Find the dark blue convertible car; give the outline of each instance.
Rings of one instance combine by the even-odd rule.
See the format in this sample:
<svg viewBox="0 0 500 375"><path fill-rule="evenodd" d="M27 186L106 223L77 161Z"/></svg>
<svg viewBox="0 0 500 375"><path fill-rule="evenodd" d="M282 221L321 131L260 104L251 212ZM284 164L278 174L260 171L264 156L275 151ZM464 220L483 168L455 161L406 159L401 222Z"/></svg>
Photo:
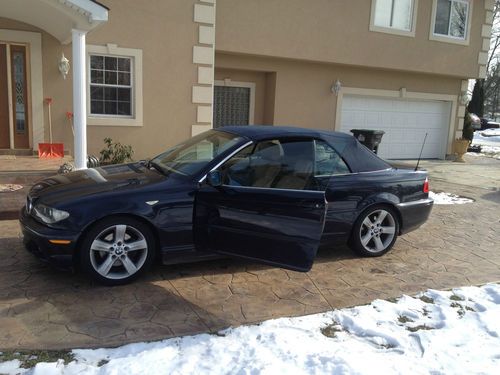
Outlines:
<svg viewBox="0 0 500 375"><path fill-rule="evenodd" d="M223 127L200 134L148 161L83 170L42 180L31 189L20 217L26 249L52 262L80 267L96 279L107 284L121 284L133 280L158 258L168 264L211 258L220 254L245 258L299 271L310 270L320 244L346 243L363 256L379 256L391 249L398 235L418 228L429 216L433 202L428 196L427 172L395 168L381 159L351 136L340 133L291 127L263 126Z"/></svg>

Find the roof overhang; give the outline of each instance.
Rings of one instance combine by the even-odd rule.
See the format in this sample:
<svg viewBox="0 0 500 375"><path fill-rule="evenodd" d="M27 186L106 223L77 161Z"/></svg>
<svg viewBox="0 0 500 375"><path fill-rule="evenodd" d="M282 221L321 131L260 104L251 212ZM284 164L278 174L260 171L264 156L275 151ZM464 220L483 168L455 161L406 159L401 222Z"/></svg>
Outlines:
<svg viewBox="0 0 500 375"><path fill-rule="evenodd" d="M0 0L1 16L26 23L37 27L47 32L64 44L71 43L71 29L77 29L89 32L108 20L108 8L95 1L89 0Z"/></svg>

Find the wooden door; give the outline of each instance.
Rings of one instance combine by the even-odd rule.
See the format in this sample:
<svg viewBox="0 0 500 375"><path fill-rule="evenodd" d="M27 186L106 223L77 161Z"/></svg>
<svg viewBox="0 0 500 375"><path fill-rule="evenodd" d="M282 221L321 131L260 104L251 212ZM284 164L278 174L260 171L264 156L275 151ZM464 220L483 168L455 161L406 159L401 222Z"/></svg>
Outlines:
<svg viewBox="0 0 500 375"><path fill-rule="evenodd" d="M10 148L9 114L8 86L7 58L7 48L6 44L0 44L0 149Z"/></svg>
<svg viewBox="0 0 500 375"><path fill-rule="evenodd" d="M29 108L27 88L26 59L26 46L10 45L11 71L12 93L12 100L13 104L12 108L13 112L14 144L14 148L19 149L25 149L29 148L29 117L28 108Z"/></svg>

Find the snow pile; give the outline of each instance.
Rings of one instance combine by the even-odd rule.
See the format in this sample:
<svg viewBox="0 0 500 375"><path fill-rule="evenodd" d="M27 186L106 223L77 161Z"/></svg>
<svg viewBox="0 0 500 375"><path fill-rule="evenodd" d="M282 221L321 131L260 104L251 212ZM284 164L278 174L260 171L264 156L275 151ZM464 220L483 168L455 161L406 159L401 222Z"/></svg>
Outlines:
<svg viewBox="0 0 500 375"><path fill-rule="evenodd" d="M430 290L415 297L404 296L394 302L377 300L368 305L296 318L284 318L266 321L259 325L247 326L221 331L216 335L204 334L149 343L132 344L114 349L73 350L76 360L66 365L61 362L39 363L33 370L33 374L276 374L342 374L403 373L420 374L439 373L462 374L497 374L500 366L500 285L490 284L482 287L467 287L446 291ZM11 367L8 373L20 371ZM1 371L9 368L5 362Z"/></svg>
<svg viewBox="0 0 500 375"><path fill-rule="evenodd" d="M436 193L435 193L431 191L429 193L429 198L433 199L434 200L434 204L438 205L442 205L461 204L471 203L475 202L472 199L461 197L460 196L444 192Z"/></svg>
<svg viewBox="0 0 500 375"><path fill-rule="evenodd" d="M475 156L485 156L493 158L500 159L500 129L486 129L486 130L474 132L474 137L471 145L481 145L481 153L470 152L466 155Z"/></svg>
<svg viewBox="0 0 500 375"><path fill-rule="evenodd" d="M0 374L15 374L20 373L26 371L26 370L20 368L21 364L20 360L15 359L10 361L4 362L0 362Z"/></svg>
<svg viewBox="0 0 500 375"><path fill-rule="evenodd" d="M0 184L0 192L12 192L23 188L23 186L22 185L14 184Z"/></svg>

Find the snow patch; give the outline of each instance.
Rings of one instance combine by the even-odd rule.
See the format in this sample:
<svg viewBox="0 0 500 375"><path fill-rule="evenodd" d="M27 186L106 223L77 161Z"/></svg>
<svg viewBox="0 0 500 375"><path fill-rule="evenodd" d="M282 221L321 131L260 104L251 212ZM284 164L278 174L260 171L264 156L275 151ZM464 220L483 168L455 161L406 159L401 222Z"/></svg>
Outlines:
<svg viewBox="0 0 500 375"><path fill-rule="evenodd" d="M27 371L27 369L24 369L20 367L22 363L21 362L20 360L16 359L4 362L0 362L0 374L21 374Z"/></svg>
<svg viewBox="0 0 500 375"><path fill-rule="evenodd" d="M113 349L74 350L75 360L67 364L61 362L39 363L31 370L33 374L214 374L344 374L403 373L420 374L439 373L462 374L497 374L500 367L500 348L499 344L500 326L500 284L489 284L481 287L467 287L446 291L429 290L414 297L404 296L393 302L378 299L368 305L294 318L284 318L266 321L261 324L227 329L216 335L204 334L170 339L158 342L132 344ZM12 374L25 370L19 368L19 361L0 363L0 373ZM335 335L323 335L324 327L335 325Z"/></svg>
<svg viewBox="0 0 500 375"><path fill-rule="evenodd" d="M435 193L431 191L429 193L429 198L433 199L434 200L434 204L439 205L443 205L462 204L471 203L475 202L472 199L461 197L460 196L445 192Z"/></svg>
<svg viewBox="0 0 500 375"><path fill-rule="evenodd" d="M468 152L467 155L472 156L484 156L497 159L500 159L500 129L486 129L486 130L474 132L474 137L471 145L481 145L481 153Z"/></svg>

